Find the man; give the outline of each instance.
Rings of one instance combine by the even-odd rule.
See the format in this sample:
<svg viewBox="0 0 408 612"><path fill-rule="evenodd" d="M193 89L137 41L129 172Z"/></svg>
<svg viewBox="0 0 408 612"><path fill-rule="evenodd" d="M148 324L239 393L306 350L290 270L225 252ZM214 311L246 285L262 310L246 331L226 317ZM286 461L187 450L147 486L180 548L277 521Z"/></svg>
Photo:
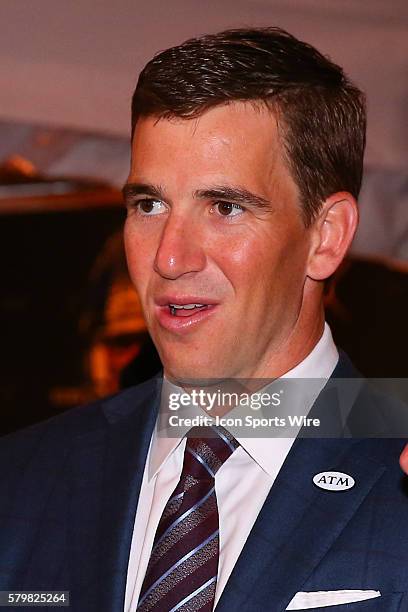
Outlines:
<svg viewBox="0 0 408 612"><path fill-rule="evenodd" d="M356 199L360 188L365 137L364 97L336 66L311 47L276 28L230 31L189 41L157 55L142 72L132 102L132 164L124 194L128 210L124 236L130 274L139 294L146 321L163 363L165 385L158 379L3 440L0 452L8 473L4 476L0 544L1 589L70 590L71 609L83 611L204 611L326 609L397 611L408 609L407 531L405 527L408 502L397 460L404 444L400 440L252 437L213 426L179 435L161 436L160 417L166 417L166 392L193 390L196 379L231 381L318 379L323 390L309 414L335 413L337 395L327 391L330 381L357 376L344 354L340 357L324 322L323 285L340 264L353 237L358 217ZM369 409L377 415L378 398L360 390L348 407ZM351 432L359 419L347 419Z"/></svg>

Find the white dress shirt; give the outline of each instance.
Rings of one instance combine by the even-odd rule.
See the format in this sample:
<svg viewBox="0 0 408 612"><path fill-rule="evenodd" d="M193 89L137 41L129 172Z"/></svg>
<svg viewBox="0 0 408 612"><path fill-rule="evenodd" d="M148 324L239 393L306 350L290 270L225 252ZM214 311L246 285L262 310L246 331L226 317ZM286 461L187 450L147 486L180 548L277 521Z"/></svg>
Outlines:
<svg viewBox="0 0 408 612"><path fill-rule="evenodd" d="M215 599L217 603L259 513L294 441L295 435L289 438L273 437L264 438L254 437L244 438L237 434L236 438L240 445L216 473L215 484L219 514L220 540L219 565ZM163 437L157 434L157 427L153 433L144 472L136 515L128 567L124 612L135 612L159 521L167 501L178 483L181 474L186 441L185 437ZM338 361L338 353L333 341L330 329L326 323L322 336L310 354L297 366L285 374L282 378L306 378L321 379L320 391L332 373Z"/></svg>

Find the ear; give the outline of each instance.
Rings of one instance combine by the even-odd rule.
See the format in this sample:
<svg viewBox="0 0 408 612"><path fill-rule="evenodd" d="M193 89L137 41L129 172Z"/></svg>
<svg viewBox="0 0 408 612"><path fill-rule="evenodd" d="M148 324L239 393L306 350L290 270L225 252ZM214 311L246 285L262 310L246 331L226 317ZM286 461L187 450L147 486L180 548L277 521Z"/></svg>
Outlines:
<svg viewBox="0 0 408 612"><path fill-rule="evenodd" d="M324 280L330 277L338 267L343 259L353 239L358 223L358 211L356 199L349 192L338 192L328 197L323 204L320 213L313 223L311 230L312 235L311 246L306 274L313 280Z"/></svg>

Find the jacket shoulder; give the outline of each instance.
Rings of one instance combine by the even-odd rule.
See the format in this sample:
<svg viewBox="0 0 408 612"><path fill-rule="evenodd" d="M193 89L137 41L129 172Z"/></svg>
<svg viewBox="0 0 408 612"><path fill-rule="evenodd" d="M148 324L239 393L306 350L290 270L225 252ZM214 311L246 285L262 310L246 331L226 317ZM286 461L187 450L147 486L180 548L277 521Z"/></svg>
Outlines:
<svg viewBox="0 0 408 612"><path fill-rule="evenodd" d="M126 415L126 412L133 412L142 406L148 396L156 394L159 379L155 377L136 386L129 388L114 395L96 401L86 405L78 406L56 416L7 435L0 438L0 465L9 467L5 472L9 474L14 469L22 468L32 457L41 456L46 460L56 460L60 457L65 455L73 439L91 432L105 429L111 421Z"/></svg>

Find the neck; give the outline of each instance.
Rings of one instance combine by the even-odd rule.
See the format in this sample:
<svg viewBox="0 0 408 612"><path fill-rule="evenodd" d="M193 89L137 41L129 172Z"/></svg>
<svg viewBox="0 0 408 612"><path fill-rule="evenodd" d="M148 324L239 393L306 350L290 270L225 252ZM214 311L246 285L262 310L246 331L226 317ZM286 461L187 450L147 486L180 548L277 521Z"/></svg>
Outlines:
<svg viewBox="0 0 408 612"><path fill-rule="evenodd" d="M253 378L278 378L290 371L300 363L311 353L323 334L325 318L322 296L322 287L319 283L305 283L301 306L297 318L287 334L283 336L279 343L264 352L263 356L247 376Z"/></svg>

